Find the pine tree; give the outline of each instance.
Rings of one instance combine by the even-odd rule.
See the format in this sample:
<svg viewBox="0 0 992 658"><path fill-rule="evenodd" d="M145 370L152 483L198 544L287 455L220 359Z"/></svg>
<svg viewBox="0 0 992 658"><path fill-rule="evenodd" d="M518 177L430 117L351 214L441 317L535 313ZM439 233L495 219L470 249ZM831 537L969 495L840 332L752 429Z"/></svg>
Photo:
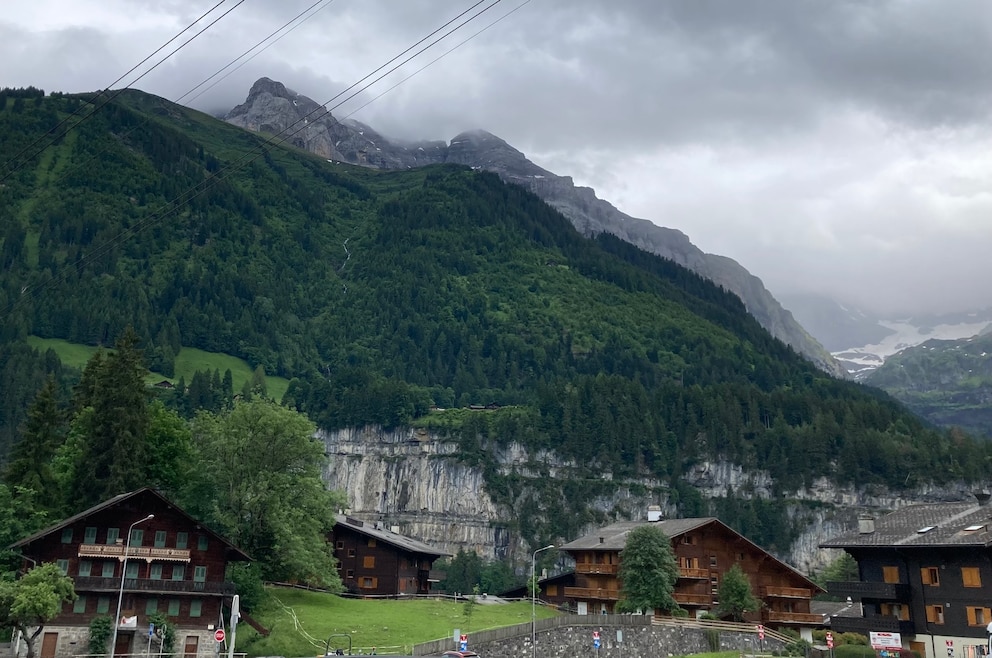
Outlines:
<svg viewBox="0 0 992 658"><path fill-rule="evenodd" d="M20 440L12 449L8 463L3 475L3 480L10 488L23 487L41 495L54 490L55 480L51 467L51 463L56 451L63 441L65 426L63 413L59 408L57 398L57 386L53 376L49 376L28 410ZM41 496L38 500L55 503L51 497Z"/></svg>

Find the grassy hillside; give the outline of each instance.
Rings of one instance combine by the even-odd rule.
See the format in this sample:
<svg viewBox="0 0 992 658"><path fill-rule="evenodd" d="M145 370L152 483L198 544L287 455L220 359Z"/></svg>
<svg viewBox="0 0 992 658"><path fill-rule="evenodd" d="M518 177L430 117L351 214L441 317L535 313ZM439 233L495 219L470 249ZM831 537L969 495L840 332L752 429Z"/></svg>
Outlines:
<svg viewBox="0 0 992 658"><path fill-rule="evenodd" d="M427 599L395 600L347 599L321 593L282 588L272 588L273 602L255 617L273 633L264 639L245 624L239 625L236 650L254 656L295 656L320 655L330 635L343 633L351 635L353 650L367 655L374 646L379 654L390 653L408 654L413 644L450 636L456 628L467 634L485 629L529 622L531 618L531 605L525 601L504 605L474 605L470 616L466 616L464 602ZM348 638L334 637L331 647L348 649ZM546 618L557 613L538 605L537 618Z"/></svg>
<svg viewBox="0 0 992 658"><path fill-rule="evenodd" d="M224 354L213 353L193 348L182 348L175 358L175 375L169 378L152 370L145 379L150 384L166 380L176 384L182 376L188 383L196 371L212 372L217 369L221 374L230 369L232 373L235 391L240 390L246 381L251 381L252 369L244 360ZM32 347L40 351L53 349L63 364L78 369L82 369L98 348L69 342L61 339L42 338L35 336L28 336L27 343ZM285 378L266 375L267 394L277 400L281 400L290 382Z"/></svg>

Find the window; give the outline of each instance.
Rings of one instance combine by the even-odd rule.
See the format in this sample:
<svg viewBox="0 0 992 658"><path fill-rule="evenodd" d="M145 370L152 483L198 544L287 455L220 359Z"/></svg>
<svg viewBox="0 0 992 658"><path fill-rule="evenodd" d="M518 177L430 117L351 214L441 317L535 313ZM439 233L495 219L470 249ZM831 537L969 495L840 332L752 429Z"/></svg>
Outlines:
<svg viewBox="0 0 992 658"><path fill-rule="evenodd" d="M148 616L149 615L157 614L158 610L158 599L153 597L148 599L147 598L145 612Z"/></svg>
<svg viewBox="0 0 992 658"><path fill-rule="evenodd" d="M73 607L73 613L86 613L87 596L81 595L75 600Z"/></svg>
<svg viewBox="0 0 992 658"><path fill-rule="evenodd" d="M557 585L553 584L547 584L546 587L546 596L558 596L558 590ZM411 585L413 580L411 577Z"/></svg>
<svg viewBox="0 0 992 658"><path fill-rule="evenodd" d="M923 585L939 586L940 582L939 577L939 571L938 567L925 567L921 569L921 577Z"/></svg>
<svg viewBox="0 0 992 658"><path fill-rule="evenodd" d="M61 542L67 544L72 542L73 534L73 530L71 527L67 527L62 529Z"/></svg>
<svg viewBox="0 0 992 658"><path fill-rule="evenodd" d="M92 563L88 560L80 560L78 566L78 575L81 577L88 577L91 575Z"/></svg>
<svg viewBox="0 0 992 658"><path fill-rule="evenodd" d="M936 604L938 605L930 605L926 606L926 615L928 623L940 624L944 624L944 613L942 605Z"/></svg>
<svg viewBox="0 0 992 658"><path fill-rule="evenodd" d="M69 566L69 559L57 559L56 563L59 569L63 575L67 575Z"/></svg>
<svg viewBox="0 0 992 658"><path fill-rule="evenodd" d="M364 577L361 579L361 583L360 587L364 589L374 589L377 585L377 578L371 577Z"/></svg>
<svg viewBox="0 0 992 658"><path fill-rule="evenodd" d="M986 607L977 607L967 606L967 614L968 624L971 626L986 626L992 619L992 611Z"/></svg>
<svg viewBox="0 0 992 658"><path fill-rule="evenodd" d="M139 563L132 560L127 563L126 572L126 577L134 579L138 578L139 568Z"/></svg>
<svg viewBox="0 0 992 658"><path fill-rule="evenodd" d="M344 548L344 542L342 541L337 541L336 544L336 549L339 550L340 550Z"/></svg>
<svg viewBox="0 0 992 658"><path fill-rule="evenodd" d="M715 569L718 565L717 556L711 554L710 559L710 567Z"/></svg>
<svg viewBox="0 0 992 658"><path fill-rule="evenodd" d="M367 544L368 547L372 547L372 548L376 547L376 540L373 538L369 538Z"/></svg>
<svg viewBox="0 0 992 658"><path fill-rule="evenodd" d="M143 541L143 535L144 531L140 528L132 528L130 536L130 546L141 546Z"/></svg>
<svg viewBox="0 0 992 658"><path fill-rule="evenodd" d="M375 556L363 556L363 568L375 568Z"/></svg>
<svg viewBox="0 0 992 658"><path fill-rule="evenodd" d="M883 581L886 583L895 584L900 582L899 571L899 566L883 566Z"/></svg>
<svg viewBox="0 0 992 658"><path fill-rule="evenodd" d="M208 537L202 534L198 536L198 550L203 551L208 550Z"/></svg>
<svg viewBox="0 0 992 658"><path fill-rule="evenodd" d="M156 531L154 541L154 547L159 548L164 548L166 545L167 532L163 530L158 530L160 531Z"/></svg>
<svg viewBox="0 0 992 658"><path fill-rule="evenodd" d="M194 566L194 574L193 578L194 582L205 582L206 576L207 566Z"/></svg>
<svg viewBox="0 0 992 658"><path fill-rule="evenodd" d="M180 612L180 603L179 599L170 599L168 605L168 616L178 616Z"/></svg>
<svg viewBox="0 0 992 658"><path fill-rule="evenodd" d="M352 548L349 548L347 552L348 557L352 558L356 556L356 550Z"/></svg>
<svg viewBox="0 0 992 658"><path fill-rule="evenodd" d="M881 614L884 616L891 616L904 621L909 621L909 610L908 606L896 603L892 604L888 603L883 603L881 606Z"/></svg>
<svg viewBox="0 0 992 658"><path fill-rule="evenodd" d="M961 571L962 573L962 578L964 587L982 587L980 569L976 567L962 567Z"/></svg>
<svg viewBox="0 0 992 658"><path fill-rule="evenodd" d="M150 565L149 578L153 580L161 580L162 576L163 565L160 563L155 563Z"/></svg>
<svg viewBox="0 0 992 658"><path fill-rule="evenodd" d="M96 610L98 614L105 614L109 612L110 602L110 598L105 596L100 596L97 601L97 608Z"/></svg>
<svg viewBox="0 0 992 658"><path fill-rule="evenodd" d="M181 564L174 564L172 568L172 577L171 575L173 581L180 581L184 579L185 575L185 565Z"/></svg>
<svg viewBox="0 0 992 658"><path fill-rule="evenodd" d="M86 527L84 533L84 544L96 544L97 527Z"/></svg>
<svg viewBox="0 0 992 658"><path fill-rule="evenodd" d="M181 549L186 549L188 545L188 532L178 532L176 538L176 548Z"/></svg>
<svg viewBox="0 0 992 658"><path fill-rule="evenodd" d="M695 544L694 539L692 535L688 535L683 536L682 544L683 543L688 545Z"/></svg>
<svg viewBox="0 0 992 658"><path fill-rule="evenodd" d="M115 544L119 538L120 534L119 528L108 528L107 535L106 544L111 545Z"/></svg>
<svg viewBox="0 0 992 658"><path fill-rule="evenodd" d="M349 568L346 572L346 577L349 579L354 579L354 570Z"/></svg>
<svg viewBox="0 0 992 658"><path fill-rule="evenodd" d="M101 567L101 576L104 578L113 578L115 575L115 569L116 563L112 561L103 561ZM136 563L132 563L136 571L138 564Z"/></svg>
<svg viewBox="0 0 992 658"><path fill-rule="evenodd" d="M201 617L202 601L198 599L195 599L190 602L190 608L189 617Z"/></svg>

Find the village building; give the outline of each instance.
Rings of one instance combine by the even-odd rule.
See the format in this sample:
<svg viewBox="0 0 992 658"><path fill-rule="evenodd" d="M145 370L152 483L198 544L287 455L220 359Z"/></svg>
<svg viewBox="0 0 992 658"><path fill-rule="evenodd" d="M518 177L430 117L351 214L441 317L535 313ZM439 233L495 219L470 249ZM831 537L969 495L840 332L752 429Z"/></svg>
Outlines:
<svg viewBox="0 0 992 658"><path fill-rule="evenodd" d="M162 635L149 626L152 619L162 620L174 630L173 655L191 658L215 654L214 630L220 622L224 606L230 606L236 587L224 579L228 563L250 561L249 556L195 519L153 489L143 488L110 499L11 545L25 557L25 569L31 564L54 563L72 579L78 597L74 603L66 604L58 616L46 624L35 648L40 658L64 658L88 653L89 626L96 616L115 617L120 606L114 656L159 652Z"/></svg>
<svg viewBox="0 0 992 658"><path fill-rule="evenodd" d="M693 616L717 612L719 608L719 587L724 574L735 564L739 565L750 581L752 593L763 602L762 610L747 614L746 619L773 628L791 627L811 639L813 627L822 625L823 617L810 611L810 600L823 590L808 578L714 517L675 519L661 519L660 511L653 507L649 512L649 520L618 522L595 531L560 547L575 560L575 585L564 587L564 597L578 614L611 614L620 598L621 585L618 575L627 536L632 530L647 524L657 525L670 540L679 568L679 576L674 592L675 601Z"/></svg>
<svg viewBox="0 0 992 658"><path fill-rule="evenodd" d="M421 595L430 593L431 583L430 571L435 560L451 555L419 541L400 535L397 528L387 528L380 522L366 522L349 516L339 515L330 536L338 566L340 576L346 590L351 593L368 596L377 595Z"/></svg>
<svg viewBox="0 0 992 658"><path fill-rule="evenodd" d="M821 543L821 548L843 549L858 563L859 581L827 583L829 594L860 602L863 613L858 617L835 617L830 625L837 632L856 632L912 650L925 658L972 658L988 643L992 620L992 603L988 594L992 579L992 507L987 494L979 494L976 501L917 504L907 506L877 519L867 515L859 518L858 529Z"/></svg>

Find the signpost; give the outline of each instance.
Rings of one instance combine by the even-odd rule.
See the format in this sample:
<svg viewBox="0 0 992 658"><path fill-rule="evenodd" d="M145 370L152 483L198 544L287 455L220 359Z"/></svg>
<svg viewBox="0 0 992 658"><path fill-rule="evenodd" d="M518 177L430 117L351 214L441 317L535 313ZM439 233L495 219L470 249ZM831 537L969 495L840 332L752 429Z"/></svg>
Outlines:
<svg viewBox="0 0 992 658"><path fill-rule="evenodd" d="M459 650L463 652L467 650L467 634L461 634L459 638Z"/></svg>
<svg viewBox="0 0 992 658"><path fill-rule="evenodd" d="M593 644L594 648L598 650L601 646L600 631L592 631Z"/></svg>
<svg viewBox="0 0 992 658"><path fill-rule="evenodd" d="M953 640L945 640L946 647L946 651L948 658L954 658L954 644Z"/></svg>
<svg viewBox="0 0 992 658"><path fill-rule="evenodd" d="M217 628L214 633L214 638L216 642L221 643L225 640L226 634L223 628Z"/></svg>
<svg viewBox="0 0 992 658"><path fill-rule="evenodd" d="M834 653L833 648L834 650L834 643L833 636L831 631L827 631L825 638L830 655L831 658L833 658Z"/></svg>
<svg viewBox="0 0 992 658"><path fill-rule="evenodd" d="M765 635L764 628L762 624L758 624L756 628L757 630L757 634L759 641L759 652L763 653L763 642Z"/></svg>

